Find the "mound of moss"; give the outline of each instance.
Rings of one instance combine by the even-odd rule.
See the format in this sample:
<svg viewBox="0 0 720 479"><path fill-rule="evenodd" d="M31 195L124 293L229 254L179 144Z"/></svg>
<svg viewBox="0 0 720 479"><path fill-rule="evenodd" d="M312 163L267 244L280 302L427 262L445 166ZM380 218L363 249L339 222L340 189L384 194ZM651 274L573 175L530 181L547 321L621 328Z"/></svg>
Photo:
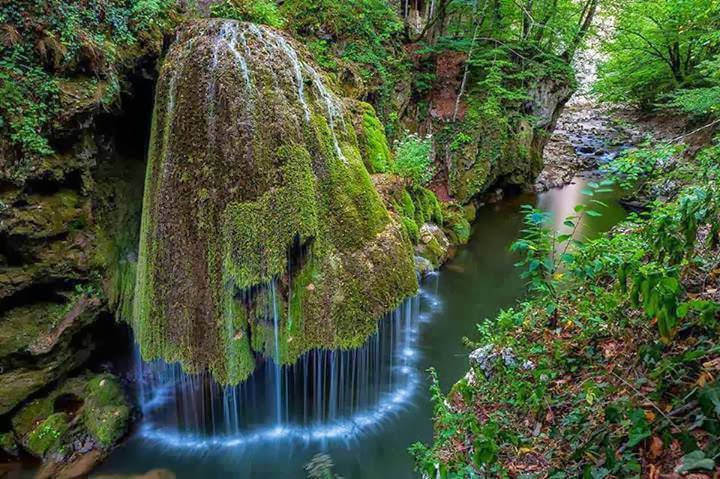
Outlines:
<svg viewBox="0 0 720 479"><path fill-rule="evenodd" d="M181 362L187 372L209 369L221 383L237 383L252 373L258 353L287 364L302 353L313 348L359 347L376 329L376 321L417 289L410 242L389 215L374 187L364 163L371 165L386 154L386 142L371 109L364 109L359 142L352 110L332 92L327 79L306 60L306 54L296 44L271 28L229 20L202 20L181 30L163 65L158 84L148 165L132 326L144 357ZM362 158L373 150L374 159Z"/></svg>

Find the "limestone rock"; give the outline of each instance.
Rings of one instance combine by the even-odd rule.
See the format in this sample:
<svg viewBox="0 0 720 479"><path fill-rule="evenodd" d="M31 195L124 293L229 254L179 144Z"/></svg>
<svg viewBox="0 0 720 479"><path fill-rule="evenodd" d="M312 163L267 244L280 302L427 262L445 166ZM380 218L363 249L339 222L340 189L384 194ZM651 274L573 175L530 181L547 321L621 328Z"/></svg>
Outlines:
<svg viewBox="0 0 720 479"><path fill-rule="evenodd" d="M519 364L517 359L511 348L503 348L498 351L494 344L486 344L472 351L469 355L469 360L471 367L481 370L488 379L492 377L495 368L500 362L509 368L515 368L519 367L525 370L529 370L534 369L535 365L532 361L526 360Z"/></svg>
<svg viewBox="0 0 720 479"><path fill-rule="evenodd" d="M432 265L436 269L446 261L450 244L449 240L441 228L434 224L426 223L420 227L418 243L416 247L416 254L428 260Z"/></svg>

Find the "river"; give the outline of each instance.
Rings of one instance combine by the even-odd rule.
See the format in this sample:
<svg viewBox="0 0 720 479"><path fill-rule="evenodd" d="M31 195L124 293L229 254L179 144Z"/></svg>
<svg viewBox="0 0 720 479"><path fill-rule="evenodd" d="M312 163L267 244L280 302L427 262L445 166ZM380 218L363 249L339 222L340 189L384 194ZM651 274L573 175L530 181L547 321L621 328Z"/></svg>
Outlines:
<svg viewBox="0 0 720 479"><path fill-rule="evenodd" d="M429 398L427 367L435 366L445 391L468 369L467 352L461 341L464 336L473 337L477 322L493 319L500 309L512 306L524 293L525 289L508 248L522 227L521 204L530 203L554 214L556 224L560 226L565 216L571 214L575 205L589 199L580 192L589 180L578 177L572 184L540 194L513 196L479 209L469 244L459 249L455 257L436 274L424 279L419 297L407 306L415 320L395 329L381 326L381 335L406 334L410 341L394 347L406 359L401 368L410 380L399 381L393 375L365 381L363 388L369 388L369 396L362 413L335 411L335 417L344 418L337 427L292 428L287 425L255 434L253 441L243 440L243 435L198 442L197 437L180 434L172 437L158 433L149 419L142 419L139 427L98 470L97 474L139 474L154 468L169 469L180 479L275 478L305 478L303 467L318 452L327 453L335 463L335 472L347 479L399 479L416 477L407 448L415 441L429 442L432 438L432 406ZM586 218L580 233L584 236L594 236L608 229L626 214L616 201L617 194L601 194L596 197L608 203L601 217ZM295 416L292 411L304 409L307 417L307 398L302 402L290 396L286 421L291 424ZM260 394L259 398L272 410L270 394ZM368 369L370 377L387 369L379 366ZM300 395L294 387L285 387L288 396ZM347 401L339 401L339 408L347 407ZM247 408L264 408L247 402Z"/></svg>

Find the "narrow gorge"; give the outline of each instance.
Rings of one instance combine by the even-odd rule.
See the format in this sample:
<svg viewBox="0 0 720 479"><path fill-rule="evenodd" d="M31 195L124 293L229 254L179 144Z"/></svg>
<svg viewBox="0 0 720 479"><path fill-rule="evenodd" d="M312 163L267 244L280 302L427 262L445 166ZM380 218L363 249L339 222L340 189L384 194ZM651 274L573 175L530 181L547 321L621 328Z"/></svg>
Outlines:
<svg viewBox="0 0 720 479"><path fill-rule="evenodd" d="M28 479L371 478L467 479L480 477L597 478L710 479L720 453L718 394L720 156L717 144L719 7L714 0L634 0L626 6L600 0L477 0L349 1L267 0L28 0L0 5L0 477ZM634 55L647 67L633 70Z"/></svg>

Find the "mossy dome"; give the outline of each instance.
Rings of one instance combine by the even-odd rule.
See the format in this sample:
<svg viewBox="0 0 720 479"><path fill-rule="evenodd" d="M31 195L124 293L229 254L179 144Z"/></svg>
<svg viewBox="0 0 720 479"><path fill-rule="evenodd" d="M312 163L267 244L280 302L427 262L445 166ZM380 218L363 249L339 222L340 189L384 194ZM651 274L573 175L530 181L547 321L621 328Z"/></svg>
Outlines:
<svg viewBox="0 0 720 479"><path fill-rule="evenodd" d="M312 348L346 348L360 346L376 329L379 318L417 290L410 242L397 222L388 213L372 183L360 151L358 138L347 102L335 94L326 77L309 62L304 51L290 39L270 28L236 21L212 19L195 22L179 32L163 63L157 87L145 193L132 325L144 358L180 362L188 373L208 370L222 383L233 384L246 378L254 369L257 357L265 355L287 364Z"/></svg>

